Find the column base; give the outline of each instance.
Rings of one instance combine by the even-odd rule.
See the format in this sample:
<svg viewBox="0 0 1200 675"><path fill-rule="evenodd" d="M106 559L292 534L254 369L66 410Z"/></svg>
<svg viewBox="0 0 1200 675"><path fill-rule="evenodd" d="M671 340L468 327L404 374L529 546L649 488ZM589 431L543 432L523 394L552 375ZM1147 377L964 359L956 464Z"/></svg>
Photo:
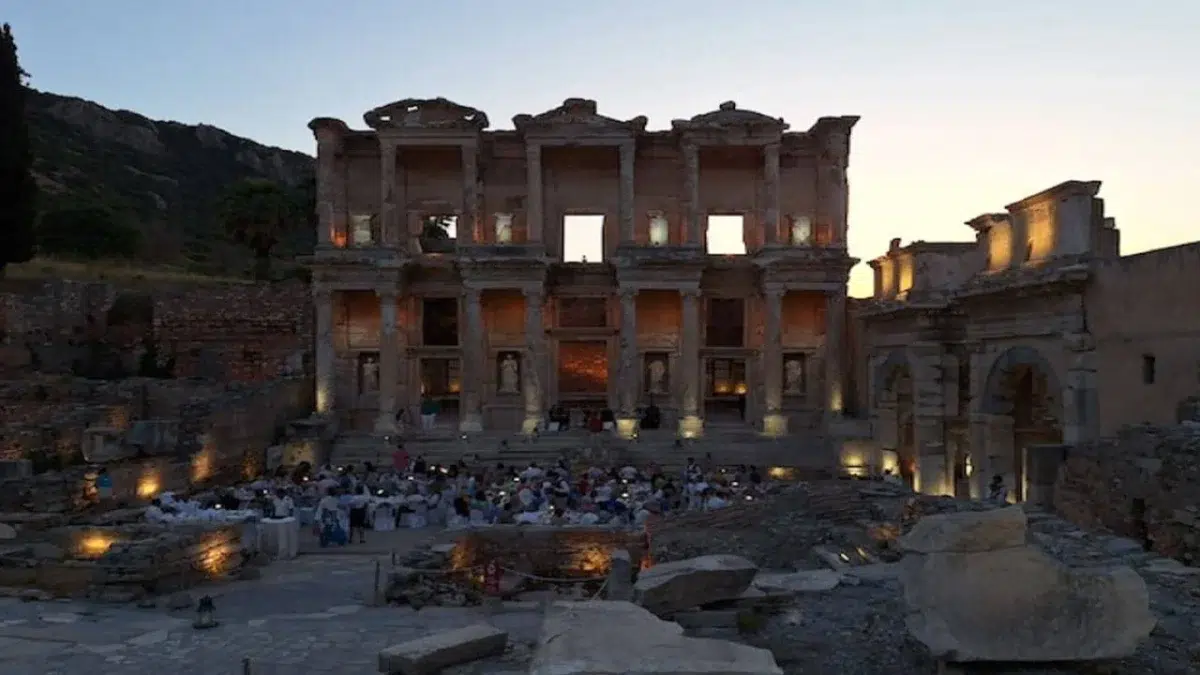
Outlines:
<svg viewBox="0 0 1200 675"><path fill-rule="evenodd" d="M395 419L395 415L390 413L381 412L377 418L374 425L374 432L378 434L396 434L398 430Z"/></svg>
<svg viewBox="0 0 1200 675"><path fill-rule="evenodd" d="M763 435L770 438L778 438L787 435L788 423L788 418L784 415L775 413L764 416L763 421Z"/></svg>
<svg viewBox="0 0 1200 675"><path fill-rule="evenodd" d="M459 431L462 433L479 433L483 431L482 419L480 415L476 414L468 414L461 419L459 425Z"/></svg>
<svg viewBox="0 0 1200 675"><path fill-rule="evenodd" d="M522 433L527 436L532 436L538 433L542 424L542 419L540 415L534 415L527 413L522 425Z"/></svg>
<svg viewBox="0 0 1200 675"><path fill-rule="evenodd" d="M698 415L687 415L680 419L678 427L678 436L685 439L700 438L703 434L703 421Z"/></svg>
<svg viewBox="0 0 1200 675"><path fill-rule="evenodd" d="M947 463L943 456L926 455L918 458L914 487L916 492L927 495L954 496L954 486L947 481Z"/></svg>
<svg viewBox="0 0 1200 675"><path fill-rule="evenodd" d="M638 434L638 422L637 418L631 417L621 417L616 419L616 430L619 437L625 440L633 440L637 438Z"/></svg>

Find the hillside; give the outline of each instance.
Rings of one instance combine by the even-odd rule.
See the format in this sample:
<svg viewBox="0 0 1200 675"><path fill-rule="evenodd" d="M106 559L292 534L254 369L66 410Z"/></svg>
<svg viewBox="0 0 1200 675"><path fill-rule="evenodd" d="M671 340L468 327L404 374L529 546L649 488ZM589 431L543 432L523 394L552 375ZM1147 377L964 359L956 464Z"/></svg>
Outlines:
<svg viewBox="0 0 1200 675"><path fill-rule="evenodd" d="M143 231L147 258L184 264L201 271L241 273L248 258L246 252L227 242L213 218L216 202L226 185L244 178L267 178L301 190L310 185L314 174L314 158L301 153L262 145L211 126L152 120L131 111L112 110L83 99L30 90L28 116L35 157L35 174L42 189L43 209L82 202L104 204ZM313 232L299 232L277 252L284 259L312 244Z"/></svg>

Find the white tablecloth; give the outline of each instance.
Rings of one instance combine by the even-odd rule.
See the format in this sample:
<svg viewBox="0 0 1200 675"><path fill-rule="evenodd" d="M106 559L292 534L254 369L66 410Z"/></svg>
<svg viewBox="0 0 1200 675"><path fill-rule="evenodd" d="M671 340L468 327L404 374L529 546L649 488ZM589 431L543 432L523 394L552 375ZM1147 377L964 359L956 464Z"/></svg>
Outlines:
<svg viewBox="0 0 1200 675"><path fill-rule="evenodd" d="M300 521L293 517L278 519L265 519L260 522L258 528L258 550L269 558L287 560L295 558L298 554L300 525Z"/></svg>

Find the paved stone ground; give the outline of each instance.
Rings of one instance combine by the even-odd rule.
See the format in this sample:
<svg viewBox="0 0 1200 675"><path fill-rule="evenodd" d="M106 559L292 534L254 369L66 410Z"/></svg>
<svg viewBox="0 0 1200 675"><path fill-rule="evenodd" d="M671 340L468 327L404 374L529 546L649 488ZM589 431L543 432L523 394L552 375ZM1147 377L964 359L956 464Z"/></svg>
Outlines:
<svg viewBox="0 0 1200 675"><path fill-rule="evenodd" d="M0 599L0 672L4 675L150 675L241 675L243 658L251 659L251 675L352 674L376 672L377 651L386 646L441 630L465 626L484 619L510 631L511 641L518 644L510 659L522 660L540 628L540 615L531 608L486 616L481 608L427 608L417 613L409 608L368 606L377 560L387 568L391 545L381 537L375 546L348 547L330 555L310 555L264 567L262 579L194 590L193 595L212 594L221 626L200 632L191 627L194 612L69 602L23 603L15 599ZM504 661L484 665L489 671L520 670L520 666L506 667ZM392 537L399 549L425 537ZM371 548L388 551L388 555L368 553Z"/></svg>

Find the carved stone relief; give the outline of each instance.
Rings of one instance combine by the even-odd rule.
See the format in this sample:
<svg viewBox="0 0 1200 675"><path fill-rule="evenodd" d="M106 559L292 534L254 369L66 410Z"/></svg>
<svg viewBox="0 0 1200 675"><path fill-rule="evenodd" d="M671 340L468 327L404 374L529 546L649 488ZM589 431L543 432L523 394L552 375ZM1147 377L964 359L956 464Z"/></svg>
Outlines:
<svg viewBox="0 0 1200 675"><path fill-rule="evenodd" d="M783 366L784 371L783 386L784 394L792 396L801 396L805 394L807 385L807 355L802 353L785 354Z"/></svg>
<svg viewBox="0 0 1200 675"><path fill-rule="evenodd" d="M791 215L790 241L792 245L799 246L808 246L812 244L812 235L813 233L811 217L804 215Z"/></svg>
<svg viewBox="0 0 1200 675"><path fill-rule="evenodd" d="M512 213L496 213L494 228L495 240L497 244L508 244L512 243L513 237L513 221L514 217Z"/></svg>
<svg viewBox="0 0 1200 675"><path fill-rule="evenodd" d="M365 352L359 354L357 368L358 373L359 391L360 394L372 393L379 391L380 381L380 367L378 354L373 352Z"/></svg>
<svg viewBox="0 0 1200 675"><path fill-rule="evenodd" d="M497 391L501 394L520 394L521 379L520 366L520 354L516 352L503 352L498 355L497 362Z"/></svg>
<svg viewBox="0 0 1200 675"><path fill-rule="evenodd" d="M667 396L670 390L669 357L668 353L646 353L644 360L644 383L645 393L654 396Z"/></svg>

